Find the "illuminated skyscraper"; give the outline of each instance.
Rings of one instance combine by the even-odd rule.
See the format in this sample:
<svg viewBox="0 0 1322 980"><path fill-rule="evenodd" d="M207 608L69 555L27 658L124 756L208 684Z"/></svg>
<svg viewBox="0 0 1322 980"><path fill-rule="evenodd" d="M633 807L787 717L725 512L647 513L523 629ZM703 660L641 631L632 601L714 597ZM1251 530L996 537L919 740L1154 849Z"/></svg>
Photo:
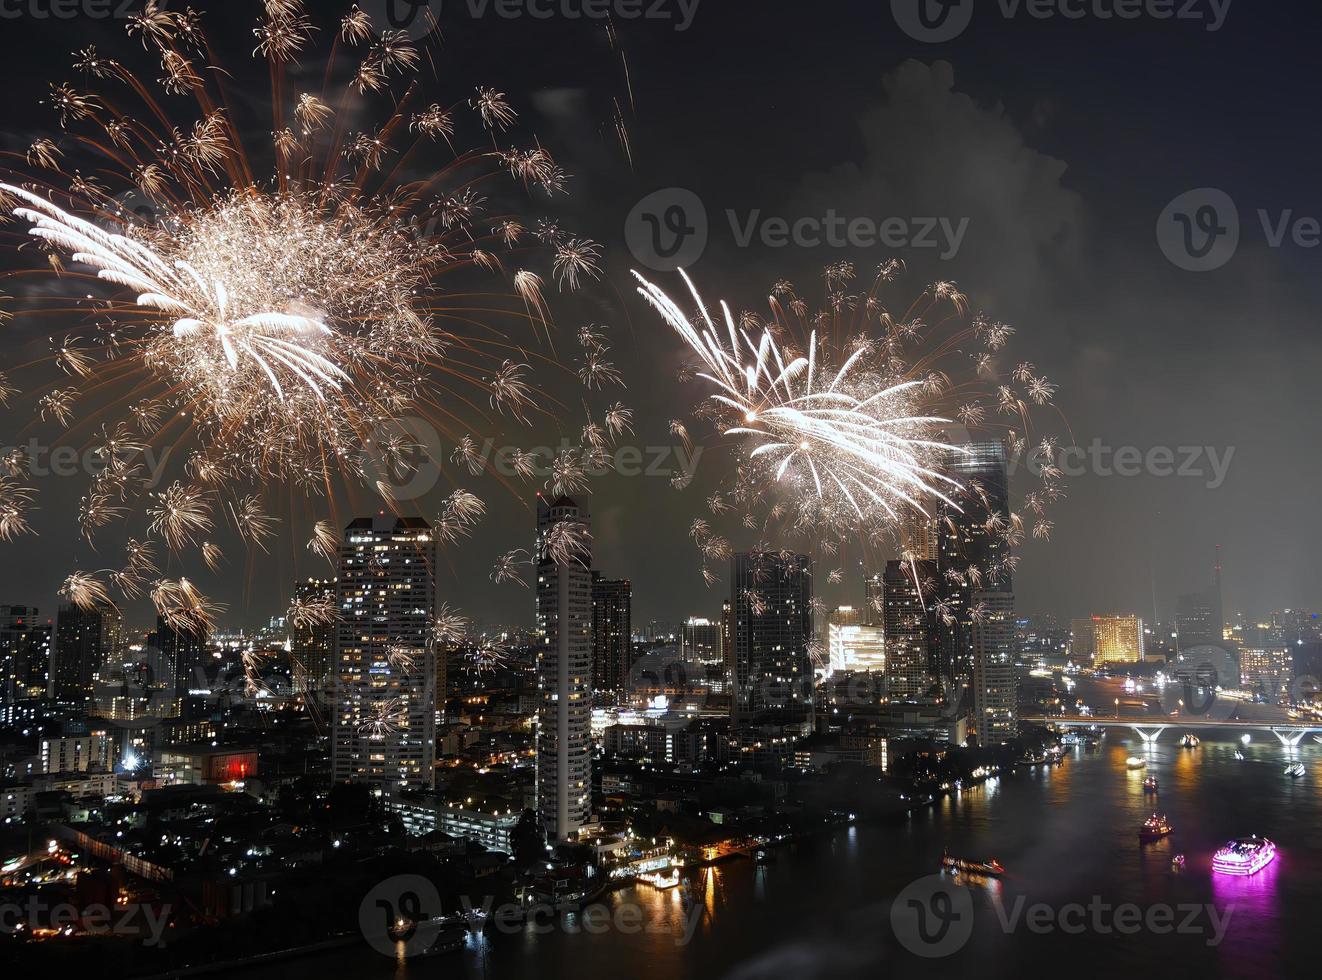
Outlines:
<svg viewBox="0 0 1322 980"><path fill-rule="evenodd" d="M537 664L538 701L536 740L536 791L539 815L549 840L561 841L574 837L590 817L591 706L589 685L592 667L593 597L590 550L584 549L560 563L546 546L557 525L565 523L585 532L590 525L588 513L565 495L550 503L539 495L537 522Z"/></svg>
<svg viewBox="0 0 1322 980"><path fill-rule="evenodd" d="M93 696L95 676L107 659L117 657L121 650L122 636L122 618L117 608L108 604L92 610L85 610L72 603L59 607L50 675L50 695L54 700L80 706L89 704Z"/></svg>
<svg viewBox="0 0 1322 980"><path fill-rule="evenodd" d="M934 570L931 562L914 563L895 560L888 562L881 578L882 621L888 697L902 700L919 698L925 694L932 682L929 660L931 627L915 572L921 581L931 577Z"/></svg>
<svg viewBox="0 0 1322 980"><path fill-rule="evenodd" d="M340 612L334 661L335 683L332 731L332 773L337 781L366 782L387 793L406 788L431 788L434 784L436 687L435 657L428 635L435 604L436 542L429 523L421 519L381 516L355 519L346 529L339 557L338 596Z"/></svg>
<svg viewBox="0 0 1322 980"><path fill-rule="evenodd" d="M973 651L974 729L981 745L996 745L1010 740L1017 736L1017 676L1015 670L1015 650L1016 628L1014 616L1014 594L1002 591L977 591L970 597L978 613L972 624Z"/></svg>
<svg viewBox="0 0 1322 980"><path fill-rule="evenodd" d="M627 687L632 656L631 583L627 580L613 580L604 578L595 570L592 574L592 631L593 693L606 695L607 700L616 701Z"/></svg>
<svg viewBox="0 0 1322 980"><path fill-rule="evenodd" d="M38 611L35 607L21 606L0 606L0 705L8 705L30 696L37 685L44 694L49 651L42 625L37 621Z"/></svg>
<svg viewBox="0 0 1322 980"><path fill-rule="evenodd" d="M1091 621L1093 630L1092 648L1094 661L1098 663L1138 663L1144 659L1145 639L1142 619L1135 615L1123 616L1094 616Z"/></svg>
<svg viewBox="0 0 1322 980"><path fill-rule="evenodd" d="M333 621L289 628L295 686L296 690L307 692L322 704L327 702L331 688L331 678L338 624ZM295 598L301 600L330 600L338 605L338 578L320 579L310 578L295 584ZM438 699L442 695L438 688Z"/></svg>
<svg viewBox="0 0 1322 980"><path fill-rule="evenodd" d="M734 653L734 678L733 719L736 726L797 728L807 732L813 717L813 672L809 646L813 636L812 589L812 562L808 556L753 552L737 554L732 559L731 597Z"/></svg>
<svg viewBox="0 0 1322 980"><path fill-rule="evenodd" d="M724 660L723 631L721 623L703 618L691 617L681 626L681 658L684 662L707 665L722 664Z"/></svg>
<svg viewBox="0 0 1322 980"><path fill-rule="evenodd" d="M946 465L951 477L966 488L961 509L945 507L939 525L937 584L941 598L953 616L953 622L938 623L938 640L934 647L933 671L944 679L970 677L972 670L972 621L969 614L974 590L1013 592L1012 574L1004 562L1010 551L1003 534L1010 520L1007 447L1002 441L969 443ZM953 582L945 573L953 572L960 577Z"/></svg>

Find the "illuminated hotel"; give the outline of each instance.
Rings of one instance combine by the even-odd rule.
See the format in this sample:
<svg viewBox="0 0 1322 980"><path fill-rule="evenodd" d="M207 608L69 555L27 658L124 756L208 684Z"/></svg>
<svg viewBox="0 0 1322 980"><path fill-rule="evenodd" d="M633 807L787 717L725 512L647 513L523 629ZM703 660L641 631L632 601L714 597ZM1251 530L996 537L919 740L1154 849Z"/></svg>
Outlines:
<svg viewBox="0 0 1322 980"><path fill-rule="evenodd" d="M1144 639L1143 622L1139 616L1092 616L1092 648L1095 663L1138 663L1144 659Z"/></svg>
<svg viewBox="0 0 1322 980"><path fill-rule="evenodd" d="M429 649L428 632L435 604L436 543L429 524L421 519L379 515L355 520L346 528L339 560L338 595L341 616L336 638L332 748L332 770L335 781L366 782L385 792L406 788L430 787L434 784L436 683L435 654ZM390 706L388 738L363 727L384 704ZM389 654L401 647L409 652L406 661Z"/></svg>

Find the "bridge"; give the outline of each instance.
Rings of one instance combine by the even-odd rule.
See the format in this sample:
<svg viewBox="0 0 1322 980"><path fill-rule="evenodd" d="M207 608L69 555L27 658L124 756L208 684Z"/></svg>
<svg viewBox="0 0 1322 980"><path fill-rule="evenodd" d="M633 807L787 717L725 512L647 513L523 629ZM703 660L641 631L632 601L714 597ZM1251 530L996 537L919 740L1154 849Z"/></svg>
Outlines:
<svg viewBox="0 0 1322 980"><path fill-rule="evenodd" d="M1036 724L1070 727L1088 726L1129 728L1139 735L1145 745L1154 745L1162 733L1172 727L1184 730L1232 730L1240 732L1272 732L1285 748L1296 748L1308 733L1322 732L1322 726L1285 722L1234 720L1219 720L1203 718L1179 718L1175 720L1158 722L1147 719L1140 720L1088 715L1038 715L1021 717L1021 721Z"/></svg>

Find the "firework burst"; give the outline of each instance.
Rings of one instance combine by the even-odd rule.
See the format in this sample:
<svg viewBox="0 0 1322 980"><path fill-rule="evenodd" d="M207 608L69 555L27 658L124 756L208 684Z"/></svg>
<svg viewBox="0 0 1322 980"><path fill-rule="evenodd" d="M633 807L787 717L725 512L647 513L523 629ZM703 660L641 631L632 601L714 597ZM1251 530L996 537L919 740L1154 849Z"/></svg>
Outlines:
<svg viewBox="0 0 1322 980"><path fill-rule="evenodd" d="M599 278L600 246L545 222L526 235L530 223L496 210L509 196L500 186L547 195L562 190L567 178L545 147L520 130L518 112L501 90L485 86L443 102L423 98L439 81L423 74L437 59L402 31L389 30L358 7L326 24L299 0L266 0L252 41L253 75L273 93L268 145L244 146L233 96L246 82L241 62L221 64L199 13L150 0L128 19L124 53L84 48L74 66L95 92L58 81L46 97L60 132L35 140L25 152L0 154L0 210L18 220L0 228L4 241L38 258L21 276L50 275L53 281L17 317L85 315L86 326L51 339L54 378L27 386L40 421L70 432L87 423L132 433L114 451L120 467L86 494L78 519L89 541L107 526L138 521L182 563L192 554L214 567L220 552L211 537L228 526L246 548L265 550L280 531L272 499L290 500L289 488L322 497L344 485L392 492L380 433L398 430L400 418L435 412L435 428L449 433L457 422L451 407L486 398L494 410L525 424L543 402L529 361L554 363L553 357L511 359L510 352L547 335L552 322L542 287L549 277L565 290ZM0 483L0 540L30 532L35 490L10 476ZM183 621L208 620L210 607L198 593L164 581L150 590L163 617ZM149 497L136 465L145 450L168 452L173 471ZM443 514L461 538L476 520L471 500L450 500ZM330 522L318 521L308 548L329 559L336 545ZM585 376L593 386L620 380L613 366L597 363ZM467 279L505 276L504 287L471 289ZM146 585L141 574L110 579L118 590ZM0 377L0 403L19 393ZM454 149L467 130L479 148ZM323 39L332 42L329 59L315 51ZM317 71L292 70L316 58Z"/></svg>

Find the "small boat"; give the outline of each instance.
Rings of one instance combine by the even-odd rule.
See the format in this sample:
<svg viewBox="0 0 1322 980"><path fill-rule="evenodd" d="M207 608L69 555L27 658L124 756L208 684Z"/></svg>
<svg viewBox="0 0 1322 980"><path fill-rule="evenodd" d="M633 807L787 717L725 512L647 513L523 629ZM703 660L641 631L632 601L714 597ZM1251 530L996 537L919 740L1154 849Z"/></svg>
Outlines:
<svg viewBox="0 0 1322 980"><path fill-rule="evenodd" d="M1236 876L1249 876L1257 873L1270 864L1276 857L1276 846L1271 840L1254 835L1247 838L1241 838L1230 841L1214 855L1212 863L1213 870L1218 873Z"/></svg>
<svg viewBox="0 0 1322 980"><path fill-rule="evenodd" d="M1306 770L1304 766L1301 762L1295 762L1284 768L1284 775L1293 778L1298 778L1302 777L1306 774Z"/></svg>
<svg viewBox="0 0 1322 980"><path fill-rule="evenodd" d="M1171 861L1171 867L1172 871L1183 871L1186 865L1186 860L1184 854L1176 854Z"/></svg>
<svg viewBox="0 0 1322 980"><path fill-rule="evenodd" d="M681 883L678 867L671 867L668 873L664 874L660 872L640 874L639 879L650 884L659 889L664 890L676 887Z"/></svg>
<svg viewBox="0 0 1322 980"><path fill-rule="evenodd" d="M1147 764L1146 760L1140 757L1131 756L1126 759L1126 764L1129 769L1134 770L1145 768Z"/></svg>
<svg viewBox="0 0 1322 980"><path fill-rule="evenodd" d="M941 865L944 870L995 877L999 877L1005 873L1003 866L993 858L986 862L975 862L951 856L946 850L941 859Z"/></svg>
<svg viewBox="0 0 1322 980"><path fill-rule="evenodd" d="M1236 760L1243 761L1245 758L1244 754L1239 749L1235 749L1234 756Z"/></svg>
<svg viewBox="0 0 1322 980"><path fill-rule="evenodd" d="M1159 783L1157 777L1149 775L1143 780L1143 791L1151 793L1156 793L1159 787Z"/></svg>
<svg viewBox="0 0 1322 980"><path fill-rule="evenodd" d="M758 848L755 852L754 856L757 863L766 863L768 855L766 850L762 848Z"/></svg>
<svg viewBox="0 0 1322 980"><path fill-rule="evenodd" d="M1195 748L1200 744L1200 740L1196 736L1191 733L1186 733L1181 740L1180 745L1184 748Z"/></svg>
<svg viewBox="0 0 1322 980"><path fill-rule="evenodd" d="M1169 823L1164 815L1154 814L1146 820L1139 830L1139 837L1141 841L1153 841L1158 840L1173 833L1173 828Z"/></svg>

